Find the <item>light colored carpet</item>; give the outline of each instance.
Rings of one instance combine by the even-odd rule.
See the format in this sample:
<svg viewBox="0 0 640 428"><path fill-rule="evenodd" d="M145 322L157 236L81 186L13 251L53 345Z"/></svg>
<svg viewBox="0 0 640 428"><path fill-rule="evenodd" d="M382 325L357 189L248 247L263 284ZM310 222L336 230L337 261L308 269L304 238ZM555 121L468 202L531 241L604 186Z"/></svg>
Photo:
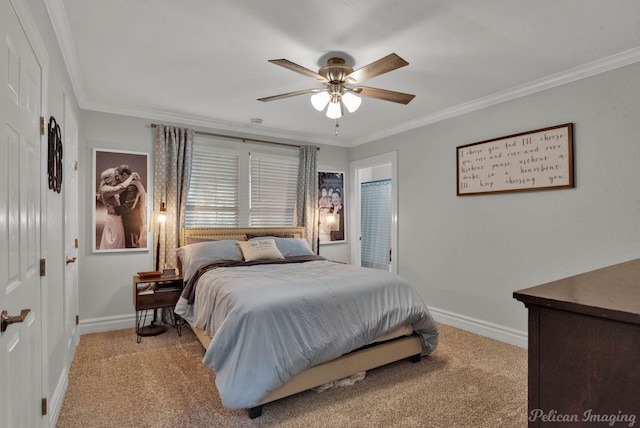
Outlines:
<svg viewBox="0 0 640 428"><path fill-rule="evenodd" d="M68 390L58 419L58 428L87 427L400 427L440 428L469 427L514 428L527 426L527 351L523 349L441 324L440 346L432 355L417 363L402 361L369 371L364 380L352 386L320 392L307 391L266 405L262 417L249 420L245 410L228 410L222 407L215 386L215 375L201 364L203 349L189 328L185 327L181 338L173 328L161 336L146 337L137 345L134 329L82 335L70 370Z"/></svg>

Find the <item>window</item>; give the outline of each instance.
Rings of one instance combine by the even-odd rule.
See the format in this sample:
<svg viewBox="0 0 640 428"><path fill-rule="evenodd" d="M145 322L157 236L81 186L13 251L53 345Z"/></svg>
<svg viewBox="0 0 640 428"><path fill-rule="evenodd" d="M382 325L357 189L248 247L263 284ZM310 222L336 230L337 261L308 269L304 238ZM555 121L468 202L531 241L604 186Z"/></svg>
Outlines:
<svg viewBox="0 0 640 428"><path fill-rule="evenodd" d="M251 147L251 151L232 148L226 143L207 138L196 138L193 149L192 170L185 217L185 227L291 226L293 222L293 213L297 188L298 158L297 151L289 149L274 149L259 147Z"/></svg>
<svg viewBox="0 0 640 428"><path fill-rule="evenodd" d="M293 225L293 214L297 189L298 158L261 154L253 152L250 157L250 226L255 227Z"/></svg>
<svg viewBox="0 0 640 428"><path fill-rule="evenodd" d="M231 152L216 151L206 147L194 147L192 162L191 180L187 200L187 205L185 213L185 227L232 227L239 226L239 154Z"/></svg>

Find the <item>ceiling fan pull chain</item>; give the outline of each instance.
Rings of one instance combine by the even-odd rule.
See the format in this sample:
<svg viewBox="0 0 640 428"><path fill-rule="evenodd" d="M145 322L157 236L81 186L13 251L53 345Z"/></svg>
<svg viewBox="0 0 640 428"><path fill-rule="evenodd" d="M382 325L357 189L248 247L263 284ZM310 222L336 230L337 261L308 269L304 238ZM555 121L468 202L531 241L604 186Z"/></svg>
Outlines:
<svg viewBox="0 0 640 428"><path fill-rule="evenodd" d="M335 135L337 138L338 134L339 122L337 118L335 124Z"/></svg>

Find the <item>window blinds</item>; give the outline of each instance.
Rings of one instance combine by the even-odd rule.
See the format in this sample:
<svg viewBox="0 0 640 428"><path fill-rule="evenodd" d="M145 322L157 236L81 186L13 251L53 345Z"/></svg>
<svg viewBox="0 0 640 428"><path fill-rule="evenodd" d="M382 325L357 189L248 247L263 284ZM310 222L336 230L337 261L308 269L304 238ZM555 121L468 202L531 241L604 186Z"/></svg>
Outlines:
<svg viewBox="0 0 640 428"><path fill-rule="evenodd" d="M392 220L391 179L361 183L361 266L388 271L390 263L391 231Z"/></svg>
<svg viewBox="0 0 640 428"><path fill-rule="evenodd" d="M229 149L212 146L210 141L199 145L196 141L193 152L191 178L185 214L185 227L245 227L292 226L293 214L297 189L298 157Z"/></svg>
<svg viewBox="0 0 640 428"><path fill-rule="evenodd" d="M293 222L293 214L297 189L298 159L291 157L262 154L252 152L250 158L250 227L283 226L291 226Z"/></svg>
<svg viewBox="0 0 640 428"><path fill-rule="evenodd" d="M190 185L187 200L187 205L185 213L185 227L239 227L239 155L199 150L194 147Z"/></svg>

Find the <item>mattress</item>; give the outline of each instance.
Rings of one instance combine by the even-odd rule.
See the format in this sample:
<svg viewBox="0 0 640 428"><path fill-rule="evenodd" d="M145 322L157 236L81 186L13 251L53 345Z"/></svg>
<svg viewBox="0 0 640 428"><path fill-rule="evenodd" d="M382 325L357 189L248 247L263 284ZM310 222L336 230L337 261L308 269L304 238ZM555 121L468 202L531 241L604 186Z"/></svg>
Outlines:
<svg viewBox="0 0 640 428"><path fill-rule="evenodd" d="M308 261L284 261L244 266L240 263L225 267L218 264L213 268L202 267L190 290L186 289L174 310L191 324L204 330L212 339L202 361L216 373L216 383L223 405L229 408L253 408L268 392L277 388L299 372L347 353L376 341L413 333L419 334L422 342L422 355L428 355L437 347L438 329L425 304L413 286L400 277L391 273L332 262L321 258Z"/></svg>

